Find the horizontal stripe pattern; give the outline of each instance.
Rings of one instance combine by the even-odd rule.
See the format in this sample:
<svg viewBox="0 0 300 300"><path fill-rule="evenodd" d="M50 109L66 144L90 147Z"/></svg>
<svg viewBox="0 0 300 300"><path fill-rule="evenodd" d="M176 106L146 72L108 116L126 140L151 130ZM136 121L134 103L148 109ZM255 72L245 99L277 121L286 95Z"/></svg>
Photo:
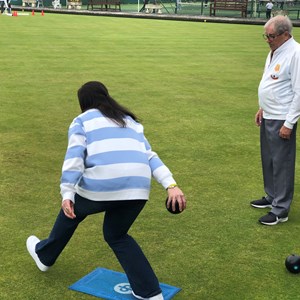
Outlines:
<svg viewBox="0 0 300 300"><path fill-rule="evenodd" d="M62 169L61 186L61 193L63 197L69 197L76 192L82 196L95 201L139 199L148 199L152 176L165 187L170 182L175 182L169 170L152 150L150 145L143 133L143 126L135 121L130 117L126 118L126 128L120 127L109 119L105 117L96 109L91 109L75 118L69 128L68 137L68 146Z"/></svg>
<svg viewBox="0 0 300 300"><path fill-rule="evenodd" d="M137 139L143 142L143 135L142 133L138 133L133 130L129 128L122 128L118 127L120 128L105 128L97 129L92 131L86 132L87 140L91 143L93 142L96 137L97 142L99 140L104 140L108 138L113 139L126 138Z"/></svg>
<svg viewBox="0 0 300 300"><path fill-rule="evenodd" d="M142 177L136 176L127 176L125 177L120 178L104 179L100 180L92 179L84 177L81 178L79 186L83 189L88 190L94 192L102 192L121 191L129 189L146 189L146 190L150 188L150 185L149 178Z"/></svg>
<svg viewBox="0 0 300 300"><path fill-rule="evenodd" d="M87 150L89 155L95 155L99 153L103 153L113 151L139 151L143 153L145 153L145 146L139 141L132 139L123 138L117 139L111 139L107 138L106 140L95 141L87 146Z"/></svg>
<svg viewBox="0 0 300 300"><path fill-rule="evenodd" d="M118 164L127 163L129 160L133 163L143 163L147 165L149 164L149 162L146 155L145 154L135 150L133 151L129 151L125 150L123 151L114 151L104 152L93 155L86 158L86 167L91 167L95 165L101 165Z"/></svg>
<svg viewBox="0 0 300 300"><path fill-rule="evenodd" d="M76 192L81 196L93 201L99 201L100 198L102 202L103 201L109 201L117 199L122 200L124 199L119 199L120 195L120 191L93 192L88 190L84 190L80 188L82 187L77 186ZM132 189L122 190L122 194L126 194L126 200L147 199L149 198L150 189L134 189L130 188Z"/></svg>
<svg viewBox="0 0 300 300"><path fill-rule="evenodd" d="M151 176L151 171L149 166L142 164L129 163L125 164L126 163L122 164L116 164L100 166L96 166L92 168L87 168L85 171L84 175L86 178L97 179L103 180L106 179L130 176L139 176L140 174L144 174L143 178L144 177L148 177Z"/></svg>

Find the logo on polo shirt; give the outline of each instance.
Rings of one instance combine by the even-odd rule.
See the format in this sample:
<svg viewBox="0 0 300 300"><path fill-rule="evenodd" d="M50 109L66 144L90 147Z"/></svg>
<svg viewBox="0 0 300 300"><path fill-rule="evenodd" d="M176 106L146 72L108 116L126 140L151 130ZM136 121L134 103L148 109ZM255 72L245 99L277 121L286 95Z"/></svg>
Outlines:
<svg viewBox="0 0 300 300"><path fill-rule="evenodd" d="M275 80L277 80L279 78L278 73L280 70L280 64L277 64L274 69L274 72L278 74L271 74L271 78Z"/></svg>

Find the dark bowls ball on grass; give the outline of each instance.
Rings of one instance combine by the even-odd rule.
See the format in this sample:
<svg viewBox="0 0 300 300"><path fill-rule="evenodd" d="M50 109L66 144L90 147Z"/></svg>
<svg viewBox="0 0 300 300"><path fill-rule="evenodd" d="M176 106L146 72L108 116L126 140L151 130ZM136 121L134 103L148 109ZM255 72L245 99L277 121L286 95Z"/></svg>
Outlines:
<svg viewBox="0 0 300 300"><path fill-rule="evenodd" d="M288 256L285 261L285 265L288 271L292 273L296 274L300 273L300 256L295 254L292 254Z"/></svg>
<svg viewBox="0 0 300 300"><path fill-rule="evenodd" d="M172 210L172 202L169 207L169 208L167 207L168 197L166 199L165 205L168 211L173 214L178 214L182 212L183 211L180 211L178 202L176 201L175 207L175 211Z"/></svg>

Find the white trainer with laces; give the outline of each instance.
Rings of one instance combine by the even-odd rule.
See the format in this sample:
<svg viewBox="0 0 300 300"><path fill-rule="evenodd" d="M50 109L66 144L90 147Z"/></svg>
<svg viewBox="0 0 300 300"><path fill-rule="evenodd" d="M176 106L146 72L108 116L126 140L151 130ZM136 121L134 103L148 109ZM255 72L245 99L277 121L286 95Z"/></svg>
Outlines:
<svg viewBox="0 0 300 300"><path fill-rule="evenodd" d="M42 272L46 272L49 268L49 267L43 264L40 260L37 254L36 255L35 247L36 249L36 244L40 242L40 240L35 236L29 236L26 242L27 249L29 253L35 262L37 266Z"/></svg>
<svg viewBox="0 0 300 300"><path fill-rule="evenodd" d="M148 298L144 298L133 293L135 292L132 291L133 296L137 298L137 299L146 300L164 300L164 298L161 292L160 294L159 294L155 296Z"/></svg>

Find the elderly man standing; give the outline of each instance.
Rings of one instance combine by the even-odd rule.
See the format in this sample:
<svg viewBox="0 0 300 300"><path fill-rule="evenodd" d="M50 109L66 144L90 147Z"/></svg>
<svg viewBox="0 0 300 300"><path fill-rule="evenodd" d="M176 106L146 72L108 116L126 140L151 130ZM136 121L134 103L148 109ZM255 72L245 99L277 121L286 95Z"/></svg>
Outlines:
<svg viewBox="0 0 300 300"><path fill-rule="evenodd" d="M11 7L10 0L0 0L1 4L1 14L3 14L6 9L7 14L8 13L11 13Z"/></svg>
<svg viewBox="0 0 300 300"><path fill-rule="evenodd" d="M292 24L289 18L284 16L276 16L268 21L264 27L265 32L263 36L268 44L271 50L268 54L263 75L258 89L259 103L260 108L255 116L255 124L260 127L260 134L261 154L265 196L260 199L251 202L251 206L258 208L271 208L270 212L259 219L260 224L273 225L287 221L293 197L294 191L295 159L296 155L296 132L297 124L300 114L300 46L294 39L292 35Z"/></svg>
<svg viewBox="0 0 300 300"><path fill-rule="evenodd" d="M271 14L273 7L273 5L272 0L268 0L270 1L266 4L266 18L269 19L271 18Z"/></svg>

